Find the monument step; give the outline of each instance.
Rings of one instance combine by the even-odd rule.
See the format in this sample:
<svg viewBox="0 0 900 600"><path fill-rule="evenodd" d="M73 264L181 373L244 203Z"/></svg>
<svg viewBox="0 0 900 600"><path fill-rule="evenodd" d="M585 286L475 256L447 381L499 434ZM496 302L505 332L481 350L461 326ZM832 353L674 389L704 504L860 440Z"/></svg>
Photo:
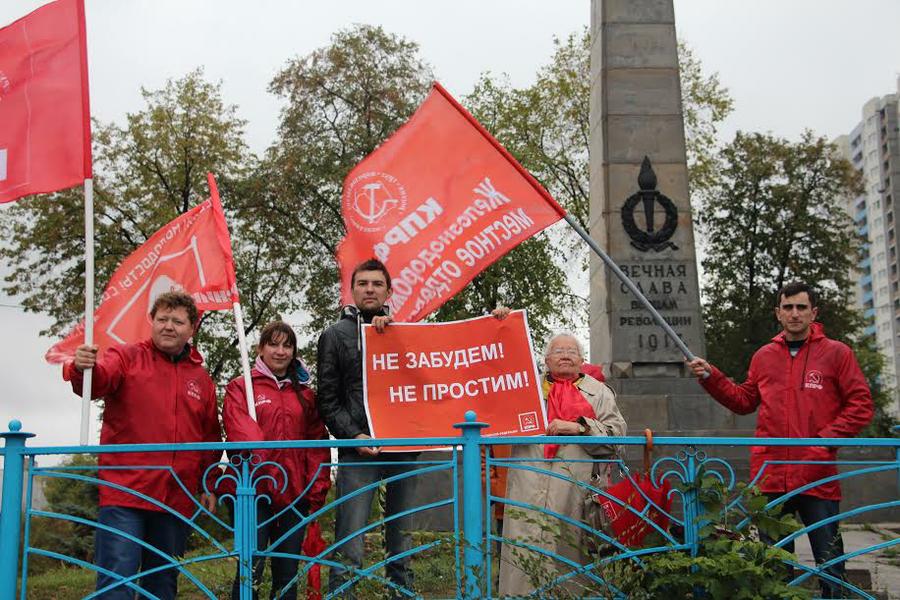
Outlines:
<svg viewBox="0 0 900 600"><path fill-rule="evenodd" d="M754 429L756 421L755 415L738 416L722 406L706 394L701 393L681 394L659 390L653 394L621 394L617 396L617 403L628 425L630 431L641 431L645 429L688 432L704 430L721 430L720 435L729 435L733 430Z"/></svg>
<svg viewBox="0 0 900 600"><path fill-rule="evenodd" d="M627 395L668 394L707 395L694 376L690 377L640 378L610 378L607 382L618 394Z"/></svg>

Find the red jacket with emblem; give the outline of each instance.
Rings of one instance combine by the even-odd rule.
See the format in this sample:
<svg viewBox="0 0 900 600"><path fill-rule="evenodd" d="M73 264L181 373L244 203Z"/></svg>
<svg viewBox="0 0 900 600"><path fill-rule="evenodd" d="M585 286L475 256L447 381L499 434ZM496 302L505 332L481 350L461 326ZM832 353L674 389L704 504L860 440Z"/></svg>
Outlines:
<svg viewBox="0 0 900 600"><path fill-rule="evenodd" d="M243 378L236 378L227 385L223 409L224 428L228 442L304 440L328 439L328 433L316 407L315 394L309 387L284 380L278 382L271 374L263 372L260 368L253 368L251 372L257 420L251 418L248 411ZM284 508L302 496L299 503L307 502L311 513L323 506L330 484L330 448L253 450L262 460L277 463L286 470L287 486L283 493L272 493L272 486L268 483L257 491L272 495L273 507ZM283 482L283 476L269 468L266 473L275 476L279 489Z"/></svg>
<svg viewBox="0 0 900 600"><path fill-rule="evenodd" d="M826 337L820 324L812 323L809 338L792 358L782 331L753 355L745 383L737 385L714 367L710 376L700 383L712 397L737 414L749 414L758 409L756 437L805 438L842 438L855 436L870 422L873 415L873 405L870 390L852 350L844 344ZM766 461L835 461L837 449L820 446L796 447L753 447L751 451L751 474L754 478L765 467L757 483L762 491L768 493L784 493L837 473L836 465L810 464L765 464ZM817 486L803 493L826 499L839 500L841 496L839 483L835 481Z"/></svg>
<svg viewBox="0 0 900 600"><path fill-rule="evenodd" d="M192 347L187 355L176 362L155 347L150 339L139 343L111 347L103 353L93 370L92 397L105 399L100 444L115 444L221 442L214 383L203 366L200 354ZM221 452L170 452L100 454L100 479L151 497L185 515L191 516L198 506L191 495L201 493L200 482L205 468L218 461ZM132 494L103 485L99 489L100 506L118 506L158 511L163 509ZM64 378L70 381L75 394L82 394L83 375L70 361L64 365ZM145 468L119 469L130 464Z"/></svg>

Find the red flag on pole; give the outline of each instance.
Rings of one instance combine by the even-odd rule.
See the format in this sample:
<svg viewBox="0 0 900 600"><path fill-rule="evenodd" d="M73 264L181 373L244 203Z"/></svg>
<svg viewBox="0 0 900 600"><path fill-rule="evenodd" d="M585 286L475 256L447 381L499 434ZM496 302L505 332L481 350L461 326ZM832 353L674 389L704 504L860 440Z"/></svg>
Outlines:
<svg viewBox="0 0 900 600"><path fill-rule="evenodd" d="M357 264L374 256L383 261L391 274L393 294L388 303L396 320L417 322L435 310L466 285L475 276L520 243L562 218L566 213L545 190L440 84L435 83L432 92L405 125L349 173L343 187L342 212L347 232L336 253L342 276L342 302L351 303L350 275Z"/></svg>
<svg viewBox="0 0 900 600"><path fill-rule="evenodd" d="M0 203L9 202L30 194L52 192L79 184L91 175L90 118L83 0L57 0L38 9L0 30Z"/></svg>
<svg viewBox="0 0 900 600"><path fill-rule="evenodd" d="M103 349L116 344L135 342L149 337L151 332L149 310L158 294L176 290L191 294L200 310L230 310L238 298L230 238L215 184L211 180L211 197L166 225L123 261L113 275L94 314L95 342ZM49 349L44 358L51 363L61 363L73 357L75 349L84 342L84 326L82 322L64 339Z"/></svg>

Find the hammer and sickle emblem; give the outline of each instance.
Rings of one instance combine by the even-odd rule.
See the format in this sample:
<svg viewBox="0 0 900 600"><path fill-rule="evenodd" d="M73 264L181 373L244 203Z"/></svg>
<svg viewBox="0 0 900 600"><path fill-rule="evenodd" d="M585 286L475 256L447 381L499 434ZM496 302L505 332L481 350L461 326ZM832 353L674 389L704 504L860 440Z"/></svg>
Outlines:
<svg viewBox="0 0 900 600"><path fill-rule="evenodd" d="M375 182L362 185L362 189L368 192L368 206L366 211L360 205L360 195L365 203L365 194L359 194L355 196L353 208L355 212L364 220L370 224L374 223L381 219L392 207L398 205L400 201L391 197L386 197L379 202L376 192L386 188L381 182Z"/></svg>

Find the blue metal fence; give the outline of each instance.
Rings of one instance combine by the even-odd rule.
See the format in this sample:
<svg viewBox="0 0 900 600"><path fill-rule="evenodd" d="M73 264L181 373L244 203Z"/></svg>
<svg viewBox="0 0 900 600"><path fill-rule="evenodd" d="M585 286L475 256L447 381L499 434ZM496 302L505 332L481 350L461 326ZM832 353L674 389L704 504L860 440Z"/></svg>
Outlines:
<svg viewBox="0 0 900 600"><path fill-rule="evenodd" d="M268 500L260 485L265 481L282 490L288 474L278 465L261 462L251 453L254 449L375 446L410 447L423 445L422 439L297 441L283 442L38 447L25 445L31 434L22 432L19 421L10 422L2 452L4 463L2 510L0 517L0 598L29 598L29 561L41 555L95 573L99 568L87 561L33 543L33 529L39 522L60 521L94 528L105 527L94 520L31 507L36 478L66 479L96 486L111 486L132 494L181 519L203 542L203 550L182 558L165 555L140 540L133 540L164 559L158 570L175 569L183 576L182 587L201 597L216 598L217 591L192 569L201 564L224 560L239 570L241 600L253 598L252 564L256 557L291 557L301 560L296 580L302 582L313 566L349 568L351 576L332 597L340 597L364 582L398 597L422 597L420 590L401 587L381 573L393 562L410 557L414 561L437 549L445 549L445 567L454 582L441 592L445 597L496 598L497 544L539 552L556 565L548 583L534 592L534 597L554 597L553 588L579 579L587 597L628 597L605 577L602 567L625 562L640 568L648 555L678 551L695 556L703 539L704 525L698 484L703 477L714 477L726 491L734 491L738 478L733 465L713 453L717 447L746 448L753 446L819 446L822 440L684 437L657 438L654 445L673 452L654 461L649 474L656 485L665 480L677 483L670 493L676 502L669 511L651 501L644 508L635 508L588 481L571 481L586 494L599 494L648 524L658 535L654 547L634 547L621 543L614 535L562 514L549 512L492 489L486 473L493 467L530 471L538 476L561 478L544 465L507 458L495 458L489 448L499 444L515 445L540 443L579 444L613 443L625 447L645 445L645 437L599 438L582 437L482 438L483 425L470 411L459 425L460 437L425 439L428 446L450 448L445 455L425 455L394 478L425 478L441 482L441 489L428 489L427 499L401 514L375 517L359 533L374 532L387 521L437 510L450 511L452 524L447 535L423 539L401 555L376 557L359 569L339 562L336 552L345 540L334 540L314 556L287 555L273 550L281 539L264 548L257 548L257 503ZM226 480L234 485L218 502L231 505L233 519L211 514L198 501L192 514L186 517L157 500L100 479L94 466L38 466L40 456L142 452L188 452L201 450L227 451L233 459L209 467L203 481L209 492ZM584 555L580 561L548 552L526 540L512 539L491 528L491 510L498 502L511 510L535 511L583 535L593 536L606 551ZM774 542L780 548L826 522L856 517L877 520L879 512L900 507L900 438L829 439L829 447L892 448L892 458L880 460L836 461L845 471L829 479L861 478L887 474L898 479L887 501L856 507L823 522L807 526ZM865 548L858 548L822 565L809 566L791 560L795 573L790 585L801 586L815 579L834 579L826 570L834 563L900 545L900 536ZM298 510L304 494L271 518L292 510L298 518L295 530L328 516L348 497L340 498L307 515ZM620 457L593 461L618 467L625 481L637 474ZM875 598L869 592L847 582L834 580L850 597ZM141 592L138 575L125 579L110 573L115 581L108 588L122 586ZM738 509L745 498L731 496L723 510ZM768 502L767 509L788 501L792 494ZM736 532L748 526L747 519L733 525ZM91 590L86 597L93 598L105 590ZM385 482L377 482L357 493L364 493ZM660 513L669 525L659 526ZM766 475L763 470L750 485ZM32 468L24 470L26 459Z"/></svg>

